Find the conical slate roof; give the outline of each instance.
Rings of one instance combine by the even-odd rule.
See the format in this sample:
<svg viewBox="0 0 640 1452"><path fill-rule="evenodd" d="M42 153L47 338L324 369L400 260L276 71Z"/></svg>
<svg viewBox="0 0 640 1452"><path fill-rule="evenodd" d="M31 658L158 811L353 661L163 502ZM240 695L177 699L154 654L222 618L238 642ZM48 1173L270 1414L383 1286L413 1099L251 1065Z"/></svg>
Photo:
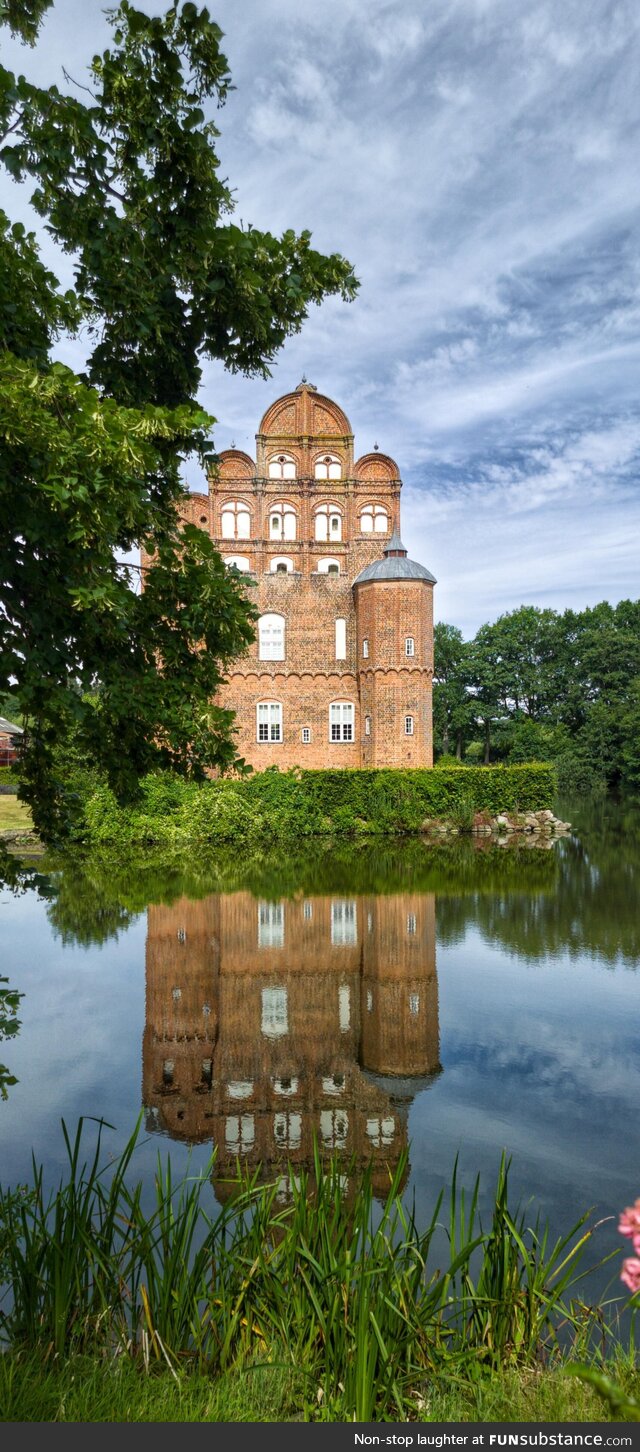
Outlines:
<svg viewBox="0 0 640 1452"><path fill-rule="evenodd" d="M418 579L432 583L436 583L435 577L423 566L407 558L407 553L398 531L394 531L384 550L384 557L366 566L355 579L354 586L371 580Z"/></svg>

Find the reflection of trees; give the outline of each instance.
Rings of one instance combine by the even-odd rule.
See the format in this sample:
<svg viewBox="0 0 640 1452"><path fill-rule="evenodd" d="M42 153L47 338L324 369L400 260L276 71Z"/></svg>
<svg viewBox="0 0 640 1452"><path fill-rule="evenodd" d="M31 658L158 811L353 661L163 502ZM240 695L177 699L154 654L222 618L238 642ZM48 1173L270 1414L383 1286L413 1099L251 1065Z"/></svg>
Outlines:
<svg viewBox="0 0 640 1452"><path fill-rule="evenodd" d="M568 809L581 833L556 847L557 875L552 892L506 891L497 889L491 894L477 892L456 898L439 896L437 903L437 938L442 944L459 942L469 924L474 923L487 941L496 942L527 958L538 959L561 951L573 956L597 956L610 963L620 959L634 967L640 956L640 916L638 910L638 890L640 883L640 810L632 805L607 802Z"/></svg>

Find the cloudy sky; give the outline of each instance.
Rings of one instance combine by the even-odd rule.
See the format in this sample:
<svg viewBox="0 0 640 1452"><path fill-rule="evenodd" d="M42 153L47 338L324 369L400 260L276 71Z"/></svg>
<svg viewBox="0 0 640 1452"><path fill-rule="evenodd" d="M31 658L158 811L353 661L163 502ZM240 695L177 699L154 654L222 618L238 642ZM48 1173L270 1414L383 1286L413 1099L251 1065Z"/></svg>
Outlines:
<svg viewBox="0 0 640 1452"><path fill-rule="evenodd" d="M640 595L640 405L640 255L638 250L640 90L640 7L632 0L398 0L314 0L211 0L210 11L222 26L235 89L218 119L222 168L237 193L237 217L272 230L309 227L319 248L348 255L362 283L356 303L327 302L284 349L270 381L247 380L207 367L202 399L219 420L215 444L251 449L261 413L273 398L295 386L303 373L346 408L361 453L378 444L398 459L403 479L403 531L410 553L437 574L437 614L471 633L482 621L524 603L570 607ZM109 35L101 6L93 0L57 0L36 51L21 50L19 65L34 78L59 80L63 62L76 75Z"/></svg>

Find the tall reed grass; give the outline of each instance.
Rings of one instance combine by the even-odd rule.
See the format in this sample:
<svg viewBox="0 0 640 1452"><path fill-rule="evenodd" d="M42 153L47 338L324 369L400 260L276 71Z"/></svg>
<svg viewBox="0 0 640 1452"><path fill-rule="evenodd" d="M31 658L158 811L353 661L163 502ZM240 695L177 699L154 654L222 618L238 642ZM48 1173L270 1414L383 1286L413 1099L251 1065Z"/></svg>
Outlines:
<svg viewBox="0 0 640 1452"><path fill-rule="evenodd" d="M214 1166L174 1184L170 1160L158 1159L152 1208L144 1208L142 1183L129 1181L140 1124L115 1165L106 1161L99 1124L93 1153L84 1158L85 1124L81 1119L73 1138L63 1125L69 1168L55 1191L45 1195L42 1168L33 1163L32 1185L20 1195L0 1189L0 1335L9 1346L49 1356L125 1353L147 1365L164 1364L177 1373L182 1363L217 1372L248 1364L290 1366L303 1374L309 1411L332 1420L404 1417L433 1377L530 1364L554 1354L561 1328L570 1328L584 1353L588 1317L573 1293L581 1259L594 1228L585 1217L556 1242L520 1209L508 1209L508 1162L500 1164L491 1224L483 1229L478 1210L479 1185L467 1194L454 1173L447 1207L441 1195L425 1230L400 1198L404 1161L391 1176L385 1204L375 1201L370 1174L365 1173L353 1205L344 1199L344 1163L324 1163L317 1149L312 1174L290 1172L284 1204L280 1188L239 1173L231 1197L221 1209L214 1205L209 1178Z"/></svg>

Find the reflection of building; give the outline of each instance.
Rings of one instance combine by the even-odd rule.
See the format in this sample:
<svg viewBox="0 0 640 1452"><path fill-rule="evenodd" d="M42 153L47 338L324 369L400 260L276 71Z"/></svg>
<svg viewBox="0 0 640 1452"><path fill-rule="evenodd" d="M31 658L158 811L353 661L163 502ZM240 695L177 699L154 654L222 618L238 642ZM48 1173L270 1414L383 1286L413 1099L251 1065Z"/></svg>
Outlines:
<svg viewBox="0 0 640 1452"><path fill-rule="evenodd" d="M151 1126L191 1142L212 1139L218 1150L218 1176L234 1171L237 1157L266 1169L280 1161L311 1165L314 1135L324 1151L340 1150L363 1164L371 1160L385 1174L406 1143L406 1108L421 1080L439 1071L434 895L343 898L313 897L262 903L246 892L149 907L146 967L146 1022L143 1057L143 1095Z"/></svg>

